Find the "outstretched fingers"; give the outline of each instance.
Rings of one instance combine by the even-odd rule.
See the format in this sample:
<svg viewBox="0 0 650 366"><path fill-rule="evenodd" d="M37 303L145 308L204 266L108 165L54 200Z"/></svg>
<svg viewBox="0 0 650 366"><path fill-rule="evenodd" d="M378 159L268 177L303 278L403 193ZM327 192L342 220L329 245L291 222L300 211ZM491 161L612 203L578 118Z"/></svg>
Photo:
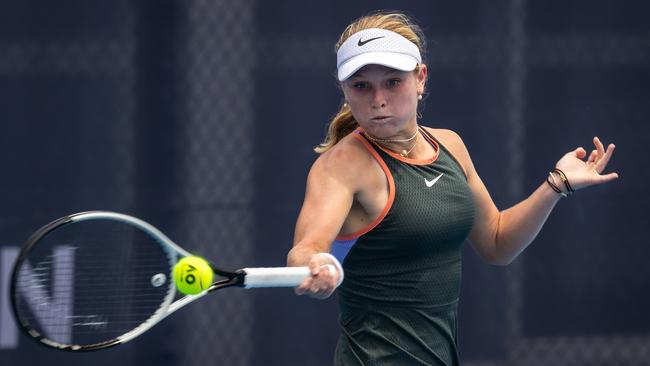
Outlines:
<svg viewBox="0 0 650 366"><path fill-rule="evenodd" d="M587 161L587 163L594 163L594 165L596 160L598 153L597 155L597 150L592 150Z"/></svg>
<svg viewBox="0 0 650 366"><path fill-rule="evenodd" d="M606 148L598 137L593 138L594 149L588 152L582 147L578 147L564 155L556 164L556 168L562 170L566 175L574 190L576 190L587 187L593 184L605 183L616 179L619 177L617 173L602 174L605 170L615 150L615 144L609 144Z"/></svg>
<svg viewBox="0 0 650 366"><path fill-rule="evenodd" d="M598 149L597 157L595 161L596 165L595 164L595 169L598 173L602 173L608 164L611 157L615 149L615 144L609 144L606 151L603 146L599 141L600 146Z"/></svg>
<svg viewBox="0 0 650 366"><path fill-rule="evenodd" d="M593 138L593 142L596 148L599 160L605 153L605 151L604 146L598 137L597 136Z"/></svg>

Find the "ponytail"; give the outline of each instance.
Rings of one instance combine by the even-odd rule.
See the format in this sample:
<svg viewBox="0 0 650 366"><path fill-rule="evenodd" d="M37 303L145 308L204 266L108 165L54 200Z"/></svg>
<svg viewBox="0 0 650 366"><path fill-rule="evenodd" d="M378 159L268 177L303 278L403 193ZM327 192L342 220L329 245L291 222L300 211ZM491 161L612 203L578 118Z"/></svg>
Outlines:
<svg viewBox="0 0 650 366"><path fill-rule="evenodd" d="M327 151L335 145L342 139L353 131L358 127L358 123L354 118L350 109L345 103L336 115L332 119L329 125L327 135L324 141L316 147L314 149L315 152L321 154Z"/></svg>

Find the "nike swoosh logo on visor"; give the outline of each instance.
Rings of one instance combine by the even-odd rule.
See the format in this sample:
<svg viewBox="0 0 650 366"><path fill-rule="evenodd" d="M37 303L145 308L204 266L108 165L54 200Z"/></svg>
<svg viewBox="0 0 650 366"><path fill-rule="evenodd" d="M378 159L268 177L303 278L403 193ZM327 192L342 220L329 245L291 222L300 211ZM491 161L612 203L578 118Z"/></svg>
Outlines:
<svg viewBox="0 0 650 366"><path fill-rule="evenodd" d="M442 177L444 173L440 173L440 175L432 180L430 181L425 178L425 183L427 187L431 187Z"/></svg>
<svg viewBox="0 0 650 366"><path fill-rule="evenodd" d="M361 40L361 37L358 41L358 46L362 46L369 42L382 38L384 38L384 36L378 36L380 37L376 37L368 39L364 41Z"/></svg>

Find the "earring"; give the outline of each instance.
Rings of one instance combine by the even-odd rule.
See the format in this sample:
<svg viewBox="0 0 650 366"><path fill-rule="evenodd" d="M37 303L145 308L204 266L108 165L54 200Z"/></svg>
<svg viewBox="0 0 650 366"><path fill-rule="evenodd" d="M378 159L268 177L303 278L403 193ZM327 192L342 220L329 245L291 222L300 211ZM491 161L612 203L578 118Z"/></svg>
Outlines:
<svg viewBox="0 0 650 366"><path fill-rule="evenodd" d="M417 100L418 99L420 101L421 101L423 97L422 98L422 94L418 94Z"/></svg>
<svg viewBox="0 0 650 366"><path fill-rule="evenodd" d="M348 103L346 100L343 105L344 108L348 107Z"/></svg>

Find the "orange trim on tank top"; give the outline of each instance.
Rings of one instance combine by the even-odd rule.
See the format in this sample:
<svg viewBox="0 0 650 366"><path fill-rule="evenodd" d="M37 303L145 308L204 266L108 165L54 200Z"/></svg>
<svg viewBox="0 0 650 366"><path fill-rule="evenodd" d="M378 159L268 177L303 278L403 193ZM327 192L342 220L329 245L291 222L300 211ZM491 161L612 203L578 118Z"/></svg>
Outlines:
<svg viewBox="0 0 650 366"><path fill-rule="evenodd" d="M393 204L395 196L395 188L394 179L385 162L369 142L355 131L353 132L353 136L363 143L368 150L377 161L387 177L389 194L387 202L383 209L377 218L374 219L369 225L362 229L350 234L338 236L335 240L351 240L359 237L370 231L378 225L386 216Z"/></svg>

